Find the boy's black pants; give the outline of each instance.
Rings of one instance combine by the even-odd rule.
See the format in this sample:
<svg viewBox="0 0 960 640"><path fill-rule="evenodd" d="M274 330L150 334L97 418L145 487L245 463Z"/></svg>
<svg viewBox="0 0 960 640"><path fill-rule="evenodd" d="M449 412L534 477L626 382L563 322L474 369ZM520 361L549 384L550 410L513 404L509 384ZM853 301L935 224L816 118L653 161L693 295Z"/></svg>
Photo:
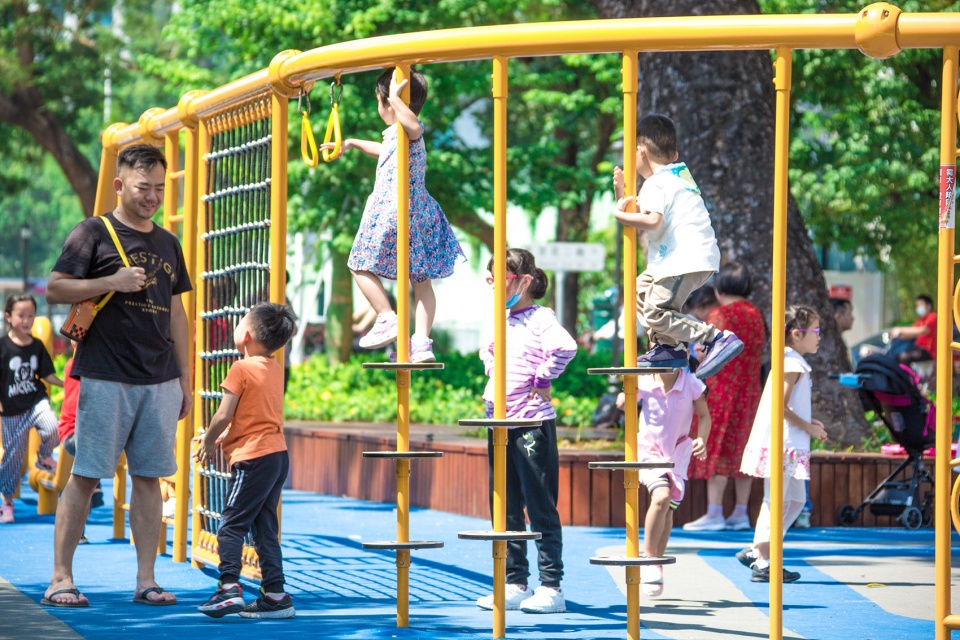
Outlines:
<svg viewBox="0 0 960 640"><path fill-rule="evenodd" d="M226 506L223 511L221 526L217 535L220 561L219 568L221 583L236 583L240 577L243 540L253 525L254 546L258 556L262 575L261 586L265 592L282 592L285 582L282 569L282 557L279 539L279 524L277 511L283 485L287 477L289 469L289 459L287 451L280 451L261 457L236 463L232 466Z"/></svg>
<svg viewBox="0 0 960 640"><path fill-rule="evenodd" d="M525 507L533 531L541 532L542 538L537 541L540 584L559 585L563 574L562 551L562 530L557 505L559 478L559 462L555 419L543 421L541 427L509 429L506 453L506 529L513 531L526 531ZM507 544L506 578L508 584L526 584L530 575L526 541L510 540ZM489 479L491 500L491 514L493 511L493 453L492 430L488 436Z"/></svg>

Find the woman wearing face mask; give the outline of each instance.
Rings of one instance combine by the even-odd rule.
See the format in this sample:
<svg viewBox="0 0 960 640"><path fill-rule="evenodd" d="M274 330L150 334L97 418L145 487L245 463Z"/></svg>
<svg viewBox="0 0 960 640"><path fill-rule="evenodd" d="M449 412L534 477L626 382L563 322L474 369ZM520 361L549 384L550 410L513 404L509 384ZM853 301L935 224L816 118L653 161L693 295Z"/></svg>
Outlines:
<svg viewBox="0 0 960 640"><path fill-rule="evenodd" d="M559 479L559 460L556 432L556 413L551 401L551 380L559 376L576 354L577 343L560 324L552 310L532 303L544 296L548 283L546 274L536 267L533 255L526 250L508 249L506 260L506 288L508 315L506 330L506 418L541 419L540 427L510 429L508 433L506 471L506 530L525 531L524 506L529 517L532 530L541 532L542 536L537 542L540 587L533 591L526 586L530 574L525 540L507 542L506 591L506 609L537 613L565 613L565 598L560 586L563 572L561 524L557 506ZM494 417L494 346L492 342L479 352L489 379L483 395L488 419ZM491 500L493 485L493 448L492 431L488 436ZM493 609L493 595L478 598L477 605L485 609ZM486 279L492 285L494 281L492 275ZM492 259L487 268L492 273Z"/></svg>
<svg viewBox="0 0 960 640"><path fill-rule="evenodd" d="M903 364L935 360L937 340L936 336L937 314L933 310L933 301L928 295L919 295L916 300L916 312L918 319L911 327L896 327L891 329L889 333L892 338L900 340L913 341L911 345L897 354L897 360Z"/></svg>

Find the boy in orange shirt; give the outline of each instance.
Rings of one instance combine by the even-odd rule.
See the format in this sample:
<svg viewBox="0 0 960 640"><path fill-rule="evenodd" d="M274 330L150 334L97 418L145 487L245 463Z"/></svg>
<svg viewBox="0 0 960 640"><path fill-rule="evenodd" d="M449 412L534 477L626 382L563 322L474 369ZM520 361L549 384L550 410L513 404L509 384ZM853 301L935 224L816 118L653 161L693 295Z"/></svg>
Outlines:
<svg viewBox="0 0 960 640"><path fill-rule="evenodd" d="M284 592L281 552L278 535L279 523L277 511L283 485L289 471L289 461L283 432L283 367L272 355L288 341L295 331L295 320L289 309L282 305L264 302L256 304L239 322L234 332L234 341L243 358L235 362L221 385L223 397L208 429L193 440L199 445L194 456L201 465L211 460L217 445L221 446L231 473L227 501L218 535L220 584L214 595L197 609L216 619L233 612L248 618L289 618L296 615L290 596ZM251 530L251 525L256 525L255 546L262 572L261 595L253 604L245 605L239 580L244 536Z"/></svg>

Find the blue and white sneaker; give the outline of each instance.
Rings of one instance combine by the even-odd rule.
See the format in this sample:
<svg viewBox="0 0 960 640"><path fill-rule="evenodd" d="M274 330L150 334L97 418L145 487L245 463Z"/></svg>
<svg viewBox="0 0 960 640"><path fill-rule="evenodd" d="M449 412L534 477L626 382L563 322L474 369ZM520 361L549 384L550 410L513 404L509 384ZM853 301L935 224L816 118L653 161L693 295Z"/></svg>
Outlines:
<svg viewBox="0 0 960 640"><path fill-rule="evenodd" d="M706 353L703 360L696 370L696 376L701 380L711 377L720 371L724 366L741 352L744 346L741 340L730 331L722 331L712 342L706 345Z"/></svg>
<svg viewBox="0 0 960 640"><path fill-rule="evenodd" d="M657 344L649 351L637 359L637 368L671 368L673 369L686 367L689 363L689 357L687 351L683 346L669 347Z"/></svg>

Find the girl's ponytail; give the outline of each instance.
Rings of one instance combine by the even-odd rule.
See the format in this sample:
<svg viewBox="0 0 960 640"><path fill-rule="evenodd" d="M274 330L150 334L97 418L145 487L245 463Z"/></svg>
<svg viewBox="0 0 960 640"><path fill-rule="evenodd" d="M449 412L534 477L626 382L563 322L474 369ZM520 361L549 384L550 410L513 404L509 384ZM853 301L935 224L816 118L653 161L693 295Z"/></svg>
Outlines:
<svg viewBox="0 0 960 640"><path fill-rule="evenodd" d="M786 310L784 327L785 337L788 342L791 331L796 330L801 330L809 328L814 320L819 319L819 315L813 308L803 305L792 305Z"/></svg>
<svg viewBox="0 0 960 640"><path fill-rule="evenodd" d="M535 268L533 275L532 273L534 279L529 291L531 299L535 300L543 298L546 292L549 282L548 278L544 271L539 268Z"/></svg>
<svg viewBox="0 0 960 640"><path fill-rule="evenodd" d="M526 250L512 248L507 250L506 261L507 272L517 275L529 275L534 279L528 291L532 300L536 300L544 297L549 284L549 279L545 272L536 266L533 254ZM493 259L491 258L486 268L492 272L493 266Z"/></svg>

